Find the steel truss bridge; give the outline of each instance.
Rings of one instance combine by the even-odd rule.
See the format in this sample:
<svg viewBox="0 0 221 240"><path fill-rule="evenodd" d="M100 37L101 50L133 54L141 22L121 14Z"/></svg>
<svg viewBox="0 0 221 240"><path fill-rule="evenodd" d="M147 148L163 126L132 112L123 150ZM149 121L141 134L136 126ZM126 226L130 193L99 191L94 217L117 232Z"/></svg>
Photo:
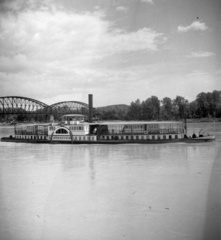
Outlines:
<svg viewBox="0 0 221 240"><path fill-rule="evenodd" d="M60 102L50 105L48 105L44 103L34 99L25 97L15 96L7 96L5 97L0 97L0 115L43 115L48 116L52 115L58 117L65 114L82 114L87 115L89 110L89 108L88 104L82 102L74 101L68 101Z"/></svg>

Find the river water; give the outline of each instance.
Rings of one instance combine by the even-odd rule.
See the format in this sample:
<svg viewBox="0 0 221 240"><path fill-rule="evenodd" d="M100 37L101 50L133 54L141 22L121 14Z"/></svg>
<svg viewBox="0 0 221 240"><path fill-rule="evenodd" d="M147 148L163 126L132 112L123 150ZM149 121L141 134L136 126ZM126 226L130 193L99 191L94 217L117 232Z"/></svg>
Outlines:
<svg viewBox="0 0 221 240"><path fill-rule="evenodd" d="M178 240L208 240L216 240L221 239L221 123L202 123L198 124L189 124L189 135L203 128L216 135L216 142L189 144L182 143L151 145L133 144L119 145L64 145L9 143L0 142L0 240L7 240L96 240ZM13 127L2 127L0 129L0 136L7 136L13 133Z"/></svg>

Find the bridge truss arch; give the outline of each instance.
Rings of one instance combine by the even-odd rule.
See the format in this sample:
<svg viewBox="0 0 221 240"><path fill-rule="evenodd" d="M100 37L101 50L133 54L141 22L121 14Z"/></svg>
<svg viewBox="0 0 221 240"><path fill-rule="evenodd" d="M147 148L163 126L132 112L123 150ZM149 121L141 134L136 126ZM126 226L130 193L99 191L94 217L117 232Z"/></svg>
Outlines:
<svg viewBox="0 0 221 240"><path fill-rule="evenodd" d="M51 113L54 115L59 115L59 116L67 114L79 114L88 115L89 108L88 104L82 102L74 101L63 101L65 102L60 102L50 105Z"/></svg>
<svg viewBox="0 0 221 240"><path fill-rule="evenodd" d="M66 101L60 102L50 105L44 103L34 99L26 97L16 96L7 96L3 97L0 97L0 120L6 121L10 121L10 119L15 119L19 121L48 121L52 118L52 119L59 120L62 115L69 114L82 114L86 116L86 120L88 119L89 105L85 103L77 101Z"/></svg>
<svg viewBox="0 0 221 240"><path fill-rule="evenodd" d="M4 97L0 97L0 114L47 114L47 113L49 110L49 106L46 104L37 100L31 98L16 96L6 96Z"/></svg>

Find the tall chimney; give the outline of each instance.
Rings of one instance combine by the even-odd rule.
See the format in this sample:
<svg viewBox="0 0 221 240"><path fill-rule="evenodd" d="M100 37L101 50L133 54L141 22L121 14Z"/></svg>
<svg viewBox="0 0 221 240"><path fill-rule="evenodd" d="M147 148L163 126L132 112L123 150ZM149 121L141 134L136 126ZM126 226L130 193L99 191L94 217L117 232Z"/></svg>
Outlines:
<svg viewBox="0 0 221 240"><path fill-rule="evenodd" d="M92 122L93 112L93 96L94 95L90 94L88 96L88 103L89 107L88 116L88 122Z"/></svg>

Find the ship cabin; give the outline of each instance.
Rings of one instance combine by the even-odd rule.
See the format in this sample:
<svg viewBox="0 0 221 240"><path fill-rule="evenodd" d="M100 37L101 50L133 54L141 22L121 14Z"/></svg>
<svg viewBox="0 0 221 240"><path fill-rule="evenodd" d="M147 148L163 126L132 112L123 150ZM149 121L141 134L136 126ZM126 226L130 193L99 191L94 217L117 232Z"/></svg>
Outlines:
<svg viewBox="0 0 221 240"><path fill-rule="evenodd" d="M19 124L15 125L15 138L22 139L53 140L64 141L83 140L87 141L88 140L96 140L96 137L94 135L90 137L86 135L90 135L90 127L89 123L84 121L85 120L85 116L80 114L70 114L62 116L61 121L60 123L42 124Z"/></svg>
<svg viewBox="0 0 221 240"><path fill-rule="evenodd" d="M183 122L147 122L136 121L138 122L104 122L94 126L99 140L148 140L169 139L182 139L186 133L186 130Z"/></svg>
<svg viewBox="0 0 221 240"><path fill-rule="evenodd" d="M84 121L84 115L78 114L71 114L62 116L61 123L41 124L15 125L15 138L22 139L32 139L56 141L102 141L115 140L120 141L135 140L137 141L142 140L149 140L182 139L186 133L186 130L183 122L137 122L119 122L98 122L90 123Z"/></svg>
<svg viewBox="0 0 221 240"><path fill-rule="evenodd" d="M89 136L90 134L90 126L88 122L85 122L85 115L79 114L70 114L66 115L63 115L61 119L61 123L56 125L53 125L49 126L49 130L48 135L49 135L51 140L68 141L81 141L96 140L96 136Z"/></svg>

